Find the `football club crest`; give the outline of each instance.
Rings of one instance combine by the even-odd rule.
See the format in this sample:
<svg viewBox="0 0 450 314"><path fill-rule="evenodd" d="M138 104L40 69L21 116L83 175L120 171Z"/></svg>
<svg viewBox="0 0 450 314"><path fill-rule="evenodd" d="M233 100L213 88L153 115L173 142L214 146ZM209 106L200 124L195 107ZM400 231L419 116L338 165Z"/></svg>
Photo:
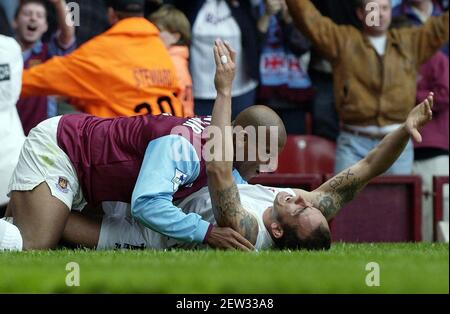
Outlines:
<svg viewBox="0 0 450 314"><path fill-rule="evenodd" d="M174 177L172 180L173 186L173 190L176 191L178 190L179 186L184 184L187 178L187 175L178 169L177 170L176 168Z"/></svg>
<svg viewBox="0 0 450 314"><path fill-rule="evenodd" d="M56 186L61 192L66 193L68 192L68 182L67 178L63 177L59 177L58 182L56 185Z"/></svg>

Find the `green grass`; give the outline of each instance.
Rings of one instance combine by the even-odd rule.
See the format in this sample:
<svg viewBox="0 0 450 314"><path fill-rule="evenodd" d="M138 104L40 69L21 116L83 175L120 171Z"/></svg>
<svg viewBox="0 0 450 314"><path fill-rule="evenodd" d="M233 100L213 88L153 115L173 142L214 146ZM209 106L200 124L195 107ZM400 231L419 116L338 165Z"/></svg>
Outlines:
<svg viewBox="0 0 450 314"><path fill-rule="evenodd" d="M169 252L153 251L72 251L68 250L44 252L0 253L0 293L180 293L271 293L449 293L449 246L440 244L379 244L375 245L337 244L329 252L265 252L255 253L208 251L173 251ZM80 267L80 287L66 287L66 265L70 262L77 262ZM368 272L365 268L368 262L377 262L380 266L380 287L368 287L365 282Z"/></svg>

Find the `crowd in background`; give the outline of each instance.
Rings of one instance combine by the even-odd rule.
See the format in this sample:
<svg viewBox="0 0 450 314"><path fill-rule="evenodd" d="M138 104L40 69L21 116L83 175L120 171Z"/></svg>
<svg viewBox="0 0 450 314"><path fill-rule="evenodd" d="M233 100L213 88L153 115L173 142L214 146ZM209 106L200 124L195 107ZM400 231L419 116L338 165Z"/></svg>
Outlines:
<svg viewBox="0 0 450 314"><path fill-rule="evenodd" d="M390 8L381 7L382 25L377 29L368 29L364 22L368 12L361 9L362 1L322 0L297 0L298 8L287 0L146 0L144 8L128 5L134 1L109 0L70 0L80 7L80 26L66 24L65 0L0 0L0 33L15 38L22 48L24 72L21 96L16 105L25 135L40 122L52 116L74 112L85 112L105 117L145 113L167 113L187 117L211 114L215 97L212 48L215 38L221 38L229 43L237 52L237 73L232 92L233 117L253 104L264 104L274 109L282 118L289 134L314 134L336 142L336 173L364 156L389 132L405 120L407 112L431 91L435 94L434 120L423 132L423 143L410 143L389 174L419 174L423 176L425 193L431 193L431 175L448 175L448 109L449 105L448 48L448 0L386 0ZM131 62L134 68L132 74L125 74Z"/></svg>

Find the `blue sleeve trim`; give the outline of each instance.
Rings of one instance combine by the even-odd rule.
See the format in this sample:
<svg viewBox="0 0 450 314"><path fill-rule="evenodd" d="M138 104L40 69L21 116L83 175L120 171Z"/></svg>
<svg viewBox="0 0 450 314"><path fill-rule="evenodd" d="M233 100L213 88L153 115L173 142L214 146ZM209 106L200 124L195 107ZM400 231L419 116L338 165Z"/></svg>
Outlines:
<svg viewBox="0 0 450 314"><path fill-rule="evenodd" d="M134 217L146 226L158 232L181 241L202 243L209 228L209 223L203 220L200 215L193 213L186 214L179 208L173 205L173 195L180 186L189 185L197 179L200 171L200 162L194 147L183 137L176 135L168 135L152 141L148 145L137 181L132 196L131 210Z"/></svg>

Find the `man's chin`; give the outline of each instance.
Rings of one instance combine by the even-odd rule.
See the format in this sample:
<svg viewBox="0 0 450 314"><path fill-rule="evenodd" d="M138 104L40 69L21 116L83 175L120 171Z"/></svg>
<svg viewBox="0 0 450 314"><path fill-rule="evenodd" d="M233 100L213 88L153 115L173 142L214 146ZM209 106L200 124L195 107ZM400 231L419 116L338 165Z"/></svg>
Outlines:
<svg viewBox="0 0 450 314"><path fill-rule="evenodd" d="M43 35L39 35L33 34L34 35L29 35L21 36L22 42L27 45L31 45L39 41L42 36Z"/></svg>

